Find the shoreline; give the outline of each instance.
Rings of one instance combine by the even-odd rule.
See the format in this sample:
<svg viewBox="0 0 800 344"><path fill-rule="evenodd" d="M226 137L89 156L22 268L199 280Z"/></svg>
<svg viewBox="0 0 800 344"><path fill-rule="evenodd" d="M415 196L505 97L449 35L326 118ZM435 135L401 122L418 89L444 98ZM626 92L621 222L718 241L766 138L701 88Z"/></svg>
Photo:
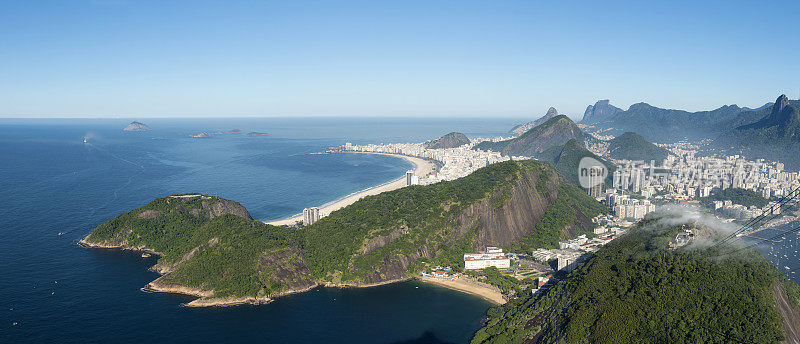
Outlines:
<svg viewBox="0 0 800 344"><path fill-rule="evenodd" d="M507 301L502 295L502 294L494 290L467 282L463 277L460 277L455 280L423 276L417 276L416 279L422 282L435 285L476 296L490 302L494 305L501 305L506 303Z"/></svg>
<svg viewBox="0 0 800 344"><path fill-rule="evenodd" d="M280 297L293 294L303 293L318 287L333 288L368 288L409 281L413 279L422 282L469 294L485 300L495 305L501 305L507 302L500 292L467 282L463 277L453 280L422 276L407 277L372 283L336 283L324 281L318 281L311 285L300 289L286 290L273 295L258 297L249 296L237 297L213 298L213 291L200 289L179 285L164 285L159 282L167 272L157 264L148 269L161 275L140 289L145 292L179 294L198 298L180 305L186 307L227 307L245 305L264 305L273 302ZM163 256L160 252L143 247L131 247L124 244L115 245L89 242L85 238L76 243L84 248L144 252L156 255Z"/></svg>
<svg viewBox="0 0 800 344"><path fill-rule="evenodd" d="M335 211L354 203L364 197L398 189L406 186L405 176L404 176L385 183L367 188L350 194L338 199L319 206L320 212L326 216ZM414 173L421 177L426 176L435 170L435 164L422 158L390 153L366 152L357 152L340 152L351 154L371 154L392 156L402 158L412 164ZM264 221L264 223L277 226L285 225L290 226L294 226L296 222L302 221L303 217L301 213L283 219L268 221Z"/></svg>

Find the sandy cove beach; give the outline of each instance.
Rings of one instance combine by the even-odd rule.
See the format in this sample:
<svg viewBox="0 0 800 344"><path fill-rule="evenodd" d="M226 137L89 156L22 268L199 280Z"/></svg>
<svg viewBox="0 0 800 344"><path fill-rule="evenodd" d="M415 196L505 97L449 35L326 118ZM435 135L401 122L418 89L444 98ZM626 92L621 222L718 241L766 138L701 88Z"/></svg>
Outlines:
<svg viewBox="0 0 800 344"><path fill-rule="evenodd" d="M320 207L320 212L326 216L334 211L338 210L354 203L365 196L376 195L384 192L398 189L406 186L406 181L405 176L397 179L347 196L343 198L326 204ZM422 177L426 176L435 170L436 167L434 163L421 158L389 153L357 152L343 152L349 154L375 154L399 157L411 162L414 166L413 170L416 175ZM297 222L302 220L302 214L298 214L289 218L273 221L266 222L267 224L280 226L285 225L293 226Z"/></svg>
<svg viewBox="0 0 800 344"><path fill-rule="evenodd" d="M454 280L442 278L422 276L418 276L417 279L423 282L434 284L447 288L463 292L480 297L494 304L499 305L505 304L507 301L500 292L496 291L495 290L468 282L464 277L460 277Z"/></svg>

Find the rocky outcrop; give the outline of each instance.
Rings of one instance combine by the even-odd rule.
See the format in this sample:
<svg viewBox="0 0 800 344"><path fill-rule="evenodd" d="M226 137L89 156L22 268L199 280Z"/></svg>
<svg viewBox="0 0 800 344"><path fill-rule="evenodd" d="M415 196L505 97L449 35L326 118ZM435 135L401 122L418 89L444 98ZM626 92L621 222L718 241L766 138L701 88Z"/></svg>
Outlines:
<svg viewBox="0 0 800 344"><path fill-rule="evenodd" d="M201 202L203 210L207 211L209 220L222 215L229 214L248 219L252 219L252 218L246 208L237 202L225 199L219 199L212 202L205 200Z"/></svg>
<svg viewBox="0 0 800 344"><path fill-rule="evenodd" d="M609 104L609 99L599 100L593 105L589 105L585 111L583 118L580 122L586 124L591 124L599 122L610 118L618 113L622 112L623 110L614 106Z"/></svg>
<svg viewBox="0 0 800 344"><path fill-rule="evenodd" d="M498 142L484 141L474 147L473 149L480 150L489 150L502 153L511 156L535 156L545 150L554 146L559 146L564 144L571 139L576 139L583 143L597 140L585 133L570 119L564 115L558 115L535 127L515 138Z"/></svg>
<svg viewBox="0 0 800 344"><path fill-rule="evenodd" d="M559 115L558 111L554 107L550 107L545 115L534 121L529 122L522 124L517 125L510 130L509 134L516 136L522 135L522 134L535 127L542 124L548 120Z"/></svg>
<svg viewBox="0 0 800 344"><path fill-rule="evenodd" d="M477 251L489 246L507 247L533 232L537 223L541 220L549 204L555 203L558 193L556 189L559 181L557 174L551 174L549 179L546 183L547 190L538 190L536 186L539 181L539 176L529 171L522 171L518 180L511 189L511 196L504 201L502 206L498 208L494 205L498 198L503 197L502 193L497 193L485 201L471 205L457 218L460 233L464 235L471 229L475 229L476 239L472 248Z"/></svg>
<svg viewBox="0 0 800 344"><path fill-rule="evenodd" d="M143 210L137 217L140 219L150 219L155 218L161 215L162 213L161 211L155 210Z"/></svg>
<svg viewBox="0 0 800 344"><path fill-rule="evenodd" d="M132 132L141 131L150 131L151 129L150 127L142 123L135 121L133 121L127 126L122 130Z"/></svg>

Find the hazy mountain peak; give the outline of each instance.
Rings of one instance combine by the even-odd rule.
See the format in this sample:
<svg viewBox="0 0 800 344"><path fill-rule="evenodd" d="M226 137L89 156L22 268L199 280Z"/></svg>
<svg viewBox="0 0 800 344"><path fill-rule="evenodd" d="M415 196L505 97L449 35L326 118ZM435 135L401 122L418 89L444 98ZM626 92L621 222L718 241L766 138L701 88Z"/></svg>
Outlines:
<svg viewBox="0 0 800 344"><path fill-rule="evenodd" d="M592 123L596 123L610 118L623 110L611 105L608 99L603 99L598 101L593 105L589 105L585 111L583 118L580 122L589 124Z"/></svg>
<svg viewBox="0 0 800 344"><path fill-rule="evenodd" d="M550 107L547 111L545 115L541 117L536 120L522 124L517 125L509 131L510 134L518 136L535 127L542 124L548 120L559 115L558 111L554 107Z"/></svg>

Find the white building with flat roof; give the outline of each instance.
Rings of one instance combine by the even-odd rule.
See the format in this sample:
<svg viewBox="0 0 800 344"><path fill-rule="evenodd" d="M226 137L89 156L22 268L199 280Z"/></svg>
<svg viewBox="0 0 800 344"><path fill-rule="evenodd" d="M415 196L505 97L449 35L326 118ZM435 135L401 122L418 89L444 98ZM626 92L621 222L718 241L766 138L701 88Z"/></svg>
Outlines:
<svg viewBox="0 0 800 344"><path fill-rule="evenodd" d="M510 260L502 250L502 249L495 247L487 247L485 251L477 253L472 253L464 254L465 270L478 269L484 269L493 266L499 268L510 268Z"/></svg>

